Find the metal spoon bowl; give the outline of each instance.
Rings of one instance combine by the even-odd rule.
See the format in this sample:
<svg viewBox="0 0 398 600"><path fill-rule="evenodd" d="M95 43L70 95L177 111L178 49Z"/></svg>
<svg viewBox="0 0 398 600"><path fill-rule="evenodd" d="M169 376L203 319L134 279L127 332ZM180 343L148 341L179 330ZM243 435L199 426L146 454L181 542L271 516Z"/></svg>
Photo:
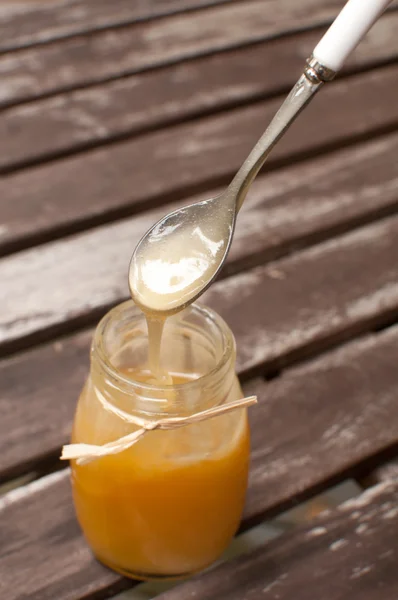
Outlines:
<svg viewBox="0 0 398 600"><path fill-rule="evenodd" d="M195 300L218 274L225 260L232 240L236 217L235 202L232 197L228 201L222 195L175 210L160 220L146 233L137 246L131 260L129 272L129 284L132 297L138 306L148 314L155 316L160 313L165 316L177 312Z"/></svg>

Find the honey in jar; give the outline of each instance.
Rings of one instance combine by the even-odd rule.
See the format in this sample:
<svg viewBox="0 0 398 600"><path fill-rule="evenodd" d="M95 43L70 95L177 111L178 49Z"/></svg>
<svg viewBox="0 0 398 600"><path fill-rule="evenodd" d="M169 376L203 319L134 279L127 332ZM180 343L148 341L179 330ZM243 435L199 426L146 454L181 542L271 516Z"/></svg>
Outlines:
<svg viewBox="0 0 398 600"><path fill-rule="evenodd" d="M223 553L238 528L243 509L247 484L249 459L249 432L246 409L239 409L176 429L151 431L126 450L82 464L72 461L72 489L77 516L88 543L99 560L124 575L142 579L183 577L205 568ZM219 316L203 306L193 305L166 321L162 340L160 362L168 375L166 384L155 382L147 366L148 340L145 317L131 300L110 311L98 325L92 346L90 374L78 402L73 431L73 442L102 445L130 434L138 427L119 416L130 415L147 420L191 415L211 407L243 397L235 372L235 344L231 331Z"/></svg>

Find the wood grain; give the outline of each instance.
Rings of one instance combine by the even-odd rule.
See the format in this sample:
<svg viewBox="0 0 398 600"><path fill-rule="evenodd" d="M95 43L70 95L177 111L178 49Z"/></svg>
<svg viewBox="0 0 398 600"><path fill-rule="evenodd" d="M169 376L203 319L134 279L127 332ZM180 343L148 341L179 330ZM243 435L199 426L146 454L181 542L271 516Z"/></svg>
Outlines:
<svg viewBox="0 0 398 600"><path fill-rule="evenodd" d="M240 341L239 366L246 371L256 371L259 364L269 363L278 368L287 362L319 350L326 343L347 338L362 330L374 327L398 314L398 266L395 258L398 254L398 216L377 224L368 226L281 260L238 275L211 287L202 300L217 308L226 321L232 324L234 333ZM283 357L279 356L284 347Z"/></svg>
<svg viewBox="0 0 398 600"><path fill-rule="evenodd" d="M228 269L243 268L279 255L370 219L397 210L397 170L395 158L398 137L395 135L376 142L313 162L258 180L253 190L252 197L240 215ZM38 338L49 330L70 331L71 321L92 322L108 306L115 304L128 295L126 273L131 252L142 235L160 216L164 209L144 213L140 216L10 256L0 261L0 340L4 351ZM297 320L295 300L301 288L303 309L308 301L304 286L314 294L314 309L318 304L316 286L334 287L334 279L339 287L328 300L336 299L336 305L359 301L362 296L380 294L380 302L369 306L370 314L378 314L382 299L386 309L395 310L396 292L393 284L397 266L394 259L398 238L394 238L398 222L395 218L335 241L330 248L326 245L325 256L316 249L311 253L283 260L276 269L287 270L283 280L272 280L272 269L267 266L215 287L210 297L218 297L216 290L225 290L224 304L229 304L239 315L239 296L226 300L236 285L241 285L254 304L259 297L259 303L249 309L255 321L263 311L262 302L271 294L267 303L273 304L273 293L278 296L274 309L286 310L281 298L286 295L291 301L290 318ZM351 272L361 260L365 261L357 289L350 286ZM310 277L307 265L316 264L320 260L319 280L307 281ZM270 312L270 324L265 312L264 327L271 332L273 322L280 324L280 315ZM330 283L322 281L325 268L330 269ZM332 261L342 262L340 279ZM350 320L346 314L341 323L344 330ZM304 265L300 274L296 267L296 260ZM339 245L348 244L345 253L339 251ZM376 261L389 267L380 270ZM249 369L251 360L242 362ZM385 290L386 295L383 301L381 290ZM229 321L235 325L235 316ZM329 298L325 290L324 301Z"/></svg>
<svg viewBox="0 0 398 600"><path fill-rule="evenodd" d="M219 567L204 575L158 596L158 600L177 600L194 597L198 600L255 600L259 598L285 600L306 600L311 597L326 600L396 600L398 581L396 568L398 524L397 516L398 484L389 482L370 489L358 497L345 503L340 507L305 527L301 527L249 554Z"/></svg>
<svg viewBox="0 0 398 600"><path fill-rule="evenodd" d="M397 261L398 249L398 216L360 229L292 256L233 277L213 285L205 300L230 323L237 339L239 372L247 378L250 373L270 372L340 340L384 324L398 315ZM7 261L9 276L6 270L0 271L0 279L7 285L1 312L5 316L13 310L14 320L2 329L9 343L19 337L24 344L29 331L37 336L42 327L70 330L71 320L92 310L95 317L104 306L120 300L126 285L125 268L112 244L121 234L113 236L107 228L101 233L110 240L109 263L105 261L105 247L99 236L85 244L77 254L71 240L63 242L62 251L53 247L36 250L36 258L19 256L21 262ZM0 381L2 417L0 424L1 471L8 476L27 469L32 462L55 453L60 443L65 441L74 406L85 372L90 334L83 333L0 363ZM29 397L35 406L26 425L23 418L23 409ZM45 414L52 415L53 426L45 427ZM17 288L21 280L26 281L27 289ZM71 271L65 272L57 267L69 265ZM62 410L58 409L56 400L61 397ZM131 234L131 228L127 228L126 235ZM41 273L47 277L40 280Z"/></svg>
<svg viewBox="0 0 398 600"><path fill-rule="evenodd" d="M229 0L141 0L132 2L128 0L114 0L110 3L106 0L65 0L61 1L51 0L45 3L39 2L21 3L7 2L0 7L0 52L8 51L45 43L109 28L143 21L181 12L228 2Z"/></svg>
<svg viewBox="0 0 398 600"><path fill-rule="evenodd" d="M0 408L2 415L0 430L0 480L15 476L21 471L35 470L38 464L49 463L48 458L54 463L59 455L60 440L65 441L69 439L75 406L89 368L89 351L92 335L90 331L75 336L67 341L60 340L0 363Z"/></svg>
<svg viewBox="0 0 398 600"><path fill-rule="evenodd" d="M92 597L105 598L133 584L95 562L84 542L74 515L70 490L68 471L64 470L39 480L24 488L20 488L0 499L1 514L0 525L1 548L0 553L0 595L8 600L20 600L28 598L32 600L88 600ZM19 568L23 561L24 569ZM18 517L15 522L13 516Z"/></svg>
<svg viewBox="0 0 398 600"><path fill-rule="evenodd" d="M109 80L144 70L156 68L176 62L277 36L330 22L344 4L343 0L303 0L299 3L293 0L247 0L243 2L232 2L202 10L172 16L113 30L99 31L92 35L77 37L0 56L0 71L2 75L0 102L3 106L54 93Z"/></svg>
<svg viewBox="0 0 398 600"><path fill-rule="evenodd" d="M398 406L395 400L398 374L395 359L398 349L398 327L357 341L286 373L268 384L259 380L249 383L244 390L259 393L260 403L250 412L252 431L252 465L244 528L265 516L273 514L323 489L332 478L335 482L398 442ZM0 499L0 589L7 600L22 600L28 592L30 598L38 600L68 600L89 599L97 593L102 598L111 590L127 585L126 581L98 565L91 556L75 522L69 489L68 472L62 471L12 492ZM64 403L69 387L64 385L56 401ZM46 422L54 411L49 406ZM67 369L63 381L68 381ZM36 404L38 395L30 401ZM24 563L24 572L18 567Z"/></svg>
<svg viewBox="0 0 398 600"><path fill-rule="evenodd" d="M249 483L250 492L248 496L244 515L245 527L256 524L263 515L271 516L308 498L310 494L322 492L334 481L364 473L371 465L376 466L398 451L398 406L396 402L396 379L394 363L398 346L398 327L394 326L377 335L370 335L342 346L313 360L282 372L281 376L266 384L259 379L250 380L244 387L245 394L258 394L260 408L251 408L252 448L252 460Z"/></svg>
<svg viewBox="0 0 398 600"><path fill-rule="evenodd" d="M5 177L0 180L0 192L2 200L0 207L0 246L4 252L12 250L77 229L135 212L141 209L185 197L201 188L208 189L215 185L226 183L250 150L258 136L274 115L282 100L278 99L216 115L143 136L133 140L99 149ZM274 150L267 164L267 170L331 148L351 143L353 139L368 137L378 131L396 127L398 123L398 103L394 102L391 92L396 83L398 70L396 66L386 68L335 82L315 99Z"/></svg>
<svg viewBox="0 0 398 600"><path fill-rule="evenodd" d="M288 89L292 86L321 34L316 30L259 44L222 54L215 54L189 62L182 62L166 69L156 70L77 91L61 94L26 105L14 107L0 113L0 167L3 171L70 153L101 143L133 135L217 110L224 109ZM398 12L387 15L376 24L348 61L345 72L365 68L398 56L398 48L395 43L395 33L398 26Z"/></svg>

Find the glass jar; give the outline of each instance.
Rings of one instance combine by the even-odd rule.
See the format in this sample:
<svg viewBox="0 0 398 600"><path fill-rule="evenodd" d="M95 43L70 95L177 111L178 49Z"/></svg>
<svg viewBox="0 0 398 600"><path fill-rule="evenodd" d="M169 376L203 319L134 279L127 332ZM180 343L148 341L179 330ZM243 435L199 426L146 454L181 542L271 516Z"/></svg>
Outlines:
<svg viewBox="0 0 398 600"><path fill-rule="evenodd" d="M72 488L77 517L89 544L100 562L127 576L142 579L183 577L205 568L222 554L238 528L243 509L247 485L249 458L249 432L246 409L240 409L177 429L150 431L133 446L117 454L97 458L87 464L72 463ZM147 363L148 341L145 318L131 300L111 310L98 325L91 350L91 369L77 406L73 431L73 442L102 445L133 432L138 426L127 422L105 408L103 400L125 413L150 420L169 417L190 415L208 408L243 397L235 372L235 342L230 329L218 315L203 306L193 305L178 315L167 319L162 340L161 364L173 377L173 385L159 386L148 383Z"/></svg>

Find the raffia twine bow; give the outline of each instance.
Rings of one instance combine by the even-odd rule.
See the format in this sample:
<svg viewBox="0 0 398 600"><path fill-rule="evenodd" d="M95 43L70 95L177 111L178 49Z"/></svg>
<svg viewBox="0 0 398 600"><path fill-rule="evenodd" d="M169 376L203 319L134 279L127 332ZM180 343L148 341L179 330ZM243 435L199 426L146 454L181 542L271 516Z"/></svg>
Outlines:
<svg viewBox="0 0 398 600"><path fill-rule="evenodd" d="M121 410L109 403L99 390L96 390L97 398L105 409L127 422L138 426L139 428L135 431L114 441L101 445L96 445L79 443L64 445L60 459L63 460L76 460L77 464L86 464L101 457L118 453L128 449L136 443L145 435L150 431L159 430L168 430L180 428L190 424L195 423L221 415L240 408L246 408L257 403L257 396L252 396L230 402L184 417L172 417L155 420L150 421L127 413Z"/></svg>

